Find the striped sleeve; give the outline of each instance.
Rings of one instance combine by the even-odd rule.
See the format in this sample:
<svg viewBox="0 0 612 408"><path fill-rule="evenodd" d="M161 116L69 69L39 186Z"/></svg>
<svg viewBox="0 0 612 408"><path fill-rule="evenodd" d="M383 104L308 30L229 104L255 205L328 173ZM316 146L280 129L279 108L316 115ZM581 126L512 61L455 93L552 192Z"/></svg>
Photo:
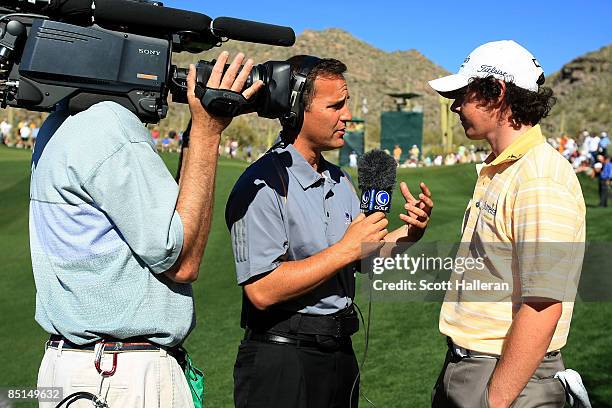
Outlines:
<svg viewBox="0 0 612 408"><path fill-rule="evenodd" d="M565 186L547 178L538 178L522 183L519 187L513 208L512 227L522 297L540 297L564 301L572 301L571 297L575 291L573 281L582 263L583 242L576 242L582 236L583 220L575 198Z"/></svg>
<svg viewBox="0 0 612 408"><path fill-rule="evenodd" d="M278 267L288 251L289 241L285 228L279 202L275 192L261 180L255 181L247 178L239 180L229 198L226 208L226 218L231 237L236 269L238 285L244 284L253 277L270 272Z"/></svg>

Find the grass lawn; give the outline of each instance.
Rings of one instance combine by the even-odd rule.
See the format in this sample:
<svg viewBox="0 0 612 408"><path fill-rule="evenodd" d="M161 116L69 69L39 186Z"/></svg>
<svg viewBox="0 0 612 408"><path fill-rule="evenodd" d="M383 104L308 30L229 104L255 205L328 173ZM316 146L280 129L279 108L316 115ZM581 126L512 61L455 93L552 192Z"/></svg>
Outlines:
<svg viewBox="0 0 612 408"><path fill-rule="evenodd" d="M0 243L2 247L0 300L0 386L34 386L46 335L34 320L35 290L31 269L28 236L29 152L0 146ZM194 287L198 325L185 344L207 375L207 407L232 407L232 372L237 346L242 335L239 323L241 292L236 285L231 246L223 215L225 203L233 184L245 167L245 163L221 159L218 171L213 225L201 270L200 278ZM406 303L377 301L373 305L370 346L366 367L362 376L362 390L379 407L429 407L430 393L442 364L446 347L445 340L437 330L440 303ZM612 406L612 376L609 363L612 359L612 343L608 337L612 332L612 303L576 303L569 343L563 350L566 365L580 372L589 390L594 407ZM412 188L417 188L418 182L423 179L430 187L436 200L430 227L425 237L428 241L458 241L462 215L473 188L476 175L473 166L461 165L452 167L400 170L397 179L407 181ZM594 208L598 201L596 181L581 179L587 204L587 240L612 242L612 210ZM399 225L400 200L395 199L390 229ZM363 331L354 336L356 351L360 360L363 349ZM177 154L168 154L163 157L173 174L177 164ZM367 300L358 298L356 302L365 308ZM362 400L361 407L369 405Z"/></svg>

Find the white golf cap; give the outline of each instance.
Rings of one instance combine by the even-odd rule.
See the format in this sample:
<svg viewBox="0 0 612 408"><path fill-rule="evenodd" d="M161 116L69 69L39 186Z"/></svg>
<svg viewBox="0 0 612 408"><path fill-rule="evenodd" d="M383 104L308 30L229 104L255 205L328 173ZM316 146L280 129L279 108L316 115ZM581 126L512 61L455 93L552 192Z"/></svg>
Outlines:
<svg viewBox="0 0 612 408"><path fill-rule="evenodd" d="M539 88L538 80L544 72L536 58L526 49L511 39L484 43L471 52L460 67L458 73L429 81L429 85L438 92L451 92L467 86L471 78L478 77L482 78L492 76L498 79L513 83L517 86L524 89L537 92Z"/></svg>

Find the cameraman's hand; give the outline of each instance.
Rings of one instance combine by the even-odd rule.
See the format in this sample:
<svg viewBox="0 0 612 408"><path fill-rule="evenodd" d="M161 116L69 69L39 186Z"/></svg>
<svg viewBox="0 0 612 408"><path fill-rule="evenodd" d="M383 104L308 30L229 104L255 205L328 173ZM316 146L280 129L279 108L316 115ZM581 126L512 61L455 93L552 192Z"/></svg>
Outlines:
<svg viewBox="0 0 612 408"><path fill-rule="evenodd" d="M228 51L223 51L218 57L206 86L210 88L223 89L227 89L238 93L244 86L253 66L253 59L248 59L239 74L240 67L245 57L243 53L238 53L224 75L223 71L229 57ZM192 127L204 128L210 133L218 135L231 123L232 117L220 117L209 114L195 95L196 77L196 72L195 65L191 64L189 68L189 73L187 77L187 96L192 118ZM258 80L251 86L243 91L242 95L247 99L251 98L263 85L262 81Z"/></svg>
<svg viewBox="0 0 612 408"><path fill-rule="evenodd" d="M388 221L383 212L375 212L367 217L362 213L357 216L350 225L342 238L337 244L345 257L352 262L360 259L379 249L384 243L384 239L388 232L386 228Z"/></svg>

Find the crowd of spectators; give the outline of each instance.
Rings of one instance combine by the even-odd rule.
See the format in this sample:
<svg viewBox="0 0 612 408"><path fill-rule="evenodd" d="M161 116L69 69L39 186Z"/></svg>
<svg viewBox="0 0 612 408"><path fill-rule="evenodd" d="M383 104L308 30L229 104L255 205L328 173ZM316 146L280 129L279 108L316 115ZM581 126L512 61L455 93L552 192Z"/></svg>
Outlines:
<svg viewBox="0 0 612 408"><path fill-rule="evenodd" d="M268 149L265 145L254 146L248 143L241 145L238 140L231 138L227 139L219 145L219 155L232 159L239 159L244 160L250 163L262 156Z"/></svg>
<svg viewBox="0 0 612 408"><path fill-rule="evenodd" d="M255 152L251 145L241 146L237 140L230 138L219 144L219 155L232 159L240 159L245 160L250 163L267 150L263 147L258 150L256 157L254 157ZM180 152L183 139L183 132L171 130L164 135L163 136L158 128L153 128L151 131L151 135L159 152Z"/></svg>
<svg viewBox="0 0 612 408"><path fill-rule="evenodd" d="M164 134L156 127L151 130L151 135L158 151L161 152L179 152L182 145L182 140L183 132L181 131L170 130Z"/></svg>
<svg viewBox="0 0 612 408"><path fill-rule="evenodd" d="M594 172L585 170L589 168L596 171L599 156L607 157L610 140L606 131L602 132L598 135L591 135L587 130L583 130L575 139L566 135L560 137L548 139L548 143L556 149L570 162L575 169L580 169L580 172L588 172L592 176Z"/></svg>
<svg viewBox="0 0 612 408"><path fill-rule="evenodd" d="M430 167L433 166L443 166L468 163L478 163L483 162L490 153L490 151L471 145L467 147L463 145L459 146L456 152L452 152L445 154L435 154L420 156L420 150L417 145L413 145L409 150L405 160L400 160L402 149L396 144L393 151L393 156L396 160L400 168ZM384 151L391 154L388 150Z"/></svg>
<svg viewBox="0 0 612 408"><path fill-rule="evenodd" d="M611 160L612 150L607 132L603 131L599 134L592 134L584 129L575 139L565 134L559 137L550 137L546 141L570 162L576 173L583 173L587 176L598 180L600 200L599 207L607 207L609 195L612 184L612 164ZM408 157L403 161L399 160L403 150L396 144L392 152L385 150L388 154L392 154L401 168L440 166L445 166L468 163L483 163L489 155L491 151L471 145L467 147L462 145L454 152L443 154L425 155L419 159L419 150L416 145L411 148ZM356 167L356 154L351 164Z"/></svg>
<svg viewBox="0 0 612 408"><path fill-rule="evenodd" d="M424 158L423 163L425 167L434 166L446 166L458 164L473 163L481 163L487 158L490 153L490 151L483 148L472 145L468 146L460 145L456 152L451 152L444 155L440 154L432 156L428 156Z"/></svg>
<svg viewBox="0 0 612 408"><path fill-rule="evenodd" d="M576 173L583 173L589 177L598 180L599 193L600 197L600 207L607 207L608 203L609 189L612 182L612 163L610 163L610 140L608 134L604 131L597 135L591 135L588 130L584 130L575 139L565 135L555 138L549 138L548 143L559 151L572 165Z"/></svg>
<svg viewBox="0 0 612 408"><path fill-rule="evenodd" d="M0 143L10 147L29 149L33 149L34 147L39 130L39 125L37 121L33 120L23 120L18 123L16 127L15 127L4 118L0 124Z"/></svg>
<svg viewBox="0 0 612 408"><path fill-rule="evenodd" d="M8 119L4 118L0 123L0 143L9 147L29 149L33 149L35 144L39 129L40 120L34 119L21 120L16 126L10 123ZM234 159L241 159L251 162L261 156L267 150L264 145L256 148L249 144L240 147L238 140L232 139L227 139L224 143L220 144L219 151L219 155ZM164 132L157 127L153 127L150 131L151 136L158 152L180 152L183 139L183 131L179 131L171 130Z"/></svg>
<svg viewBox="0 0 612 408"><path fill-rule="evenodd" d="M597 135L584 130L575 139L565 134L559 137L551 137L547 139L548 143L567 159L572 165L576 173L583 173L587 176L598 180L601 207L607 207L608 196L612 179L612 164L609 157L610 142L608 134L604 131ZM401 168L441 166L469 163L482 163L491 152L473 145L468 146L460 145L456 152L449 153L420 156L420 150L416 144L411 147L405 160L401 161L402 150L399 145L395 145L392 153L386 150L387 154L392 154ZM33 149L35 144L40 124L35 120L22 120L15 127L4 118L0 124L0 143L10 147ZM228 139L219 146L219 155L234 159L239 158L251 162L260 156L266 149L262 147L255 149L250 145L240 146L238 141L234 139ZM152 128L151 135L159 152L179 152L182 144L183 132L171 130L162 135L161 131L157 128ZM357 154L352 154L351 166L355 167L357 163Z"/></svg>

